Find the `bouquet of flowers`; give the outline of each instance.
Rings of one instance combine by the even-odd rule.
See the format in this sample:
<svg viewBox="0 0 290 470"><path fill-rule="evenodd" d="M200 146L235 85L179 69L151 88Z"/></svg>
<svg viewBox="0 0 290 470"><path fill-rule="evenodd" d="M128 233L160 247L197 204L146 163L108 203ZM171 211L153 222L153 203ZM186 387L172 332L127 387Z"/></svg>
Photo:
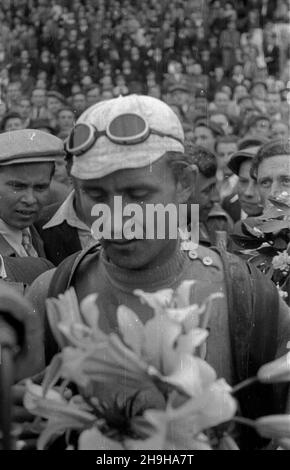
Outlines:
<svg viewBox="0 0 290 470"><path fill-rule="evenodd" d="M190 289L195 281L184 281L176 291L166 289L152 294L138 290L134 294L153 308L154 316L144 325L133 311L122 305L117 310L119 333L105 334L99 327L99 312L96 301L97 294L88 296L79 305L73 288L56 299L46 300L50 326L62 352L54 357L48 368L41 386L27 379L24 403L26 409L36 416L34 428L39 434L38 449L48 448L56 439L62 438L66 449L112 450L179 449L239 449L229 433L233 421L239 421L255 428L263 437L284 438L283 446L290 446L290 415L268 416L252 421L236 416L237 403L234 397L235 391L257 380L263 382L290 381L290 354L261 368L257 376L233 388L222 379L218 379L214 370L204 359L206 354L207 327L212 309L222 294L217 293L208 297L202 305L190 304ZM212 432L222 423L224 423L219 433Z"/></svg>

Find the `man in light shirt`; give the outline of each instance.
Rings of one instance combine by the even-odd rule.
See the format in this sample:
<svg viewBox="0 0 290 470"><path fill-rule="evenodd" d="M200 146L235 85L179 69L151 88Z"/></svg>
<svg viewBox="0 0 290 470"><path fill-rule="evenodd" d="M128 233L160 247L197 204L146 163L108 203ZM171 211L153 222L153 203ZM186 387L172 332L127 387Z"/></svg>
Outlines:
<svg viewBox="0 0 290 470"><path fill-rule="evenodd" d="M24 129L0 134L0 254L4 256L31 257L45 256L41 239L33 225L39 215L49 196L50 185L54 170L55 161L59 158L63 158L64 153L62 141L54 136L38 130L30 129Z"/></svg>

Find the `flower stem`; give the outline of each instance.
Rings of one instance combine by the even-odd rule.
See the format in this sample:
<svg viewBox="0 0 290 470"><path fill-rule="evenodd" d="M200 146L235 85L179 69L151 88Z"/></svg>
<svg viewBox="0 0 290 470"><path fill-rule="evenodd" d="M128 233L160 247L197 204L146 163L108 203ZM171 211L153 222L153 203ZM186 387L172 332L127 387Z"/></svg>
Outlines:
<svg viewBox="0 0 290 470"><path fill-rule="evenodd" d="M256 377L251 377L245 380L233 387L232 392L232 394L234 394L242 389L247 387L257 382L258 382L258 378L255 376Z"/></svg>
<svg viewBox="0 0 290 470"><path fill-rule="evenodd" d="M237 423L242 424L246 426L253 427L254 429L255 425L255 421L251 420L247 418L237 416L233 418L232 421Z"/></svg>

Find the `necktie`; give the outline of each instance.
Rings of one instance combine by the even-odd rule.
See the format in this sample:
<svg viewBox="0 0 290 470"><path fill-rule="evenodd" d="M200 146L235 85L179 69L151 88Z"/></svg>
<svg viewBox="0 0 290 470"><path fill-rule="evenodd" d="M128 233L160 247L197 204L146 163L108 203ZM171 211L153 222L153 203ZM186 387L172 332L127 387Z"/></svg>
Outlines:
<svg viewBox="0 0 290 470"><path fill-rule="evenodd" d="M22 233L22 245L24 248L28 256L34 257L38 257L37 253L32 244L31 235L29 229L27 228L28 229L24 229Z"/></svg>

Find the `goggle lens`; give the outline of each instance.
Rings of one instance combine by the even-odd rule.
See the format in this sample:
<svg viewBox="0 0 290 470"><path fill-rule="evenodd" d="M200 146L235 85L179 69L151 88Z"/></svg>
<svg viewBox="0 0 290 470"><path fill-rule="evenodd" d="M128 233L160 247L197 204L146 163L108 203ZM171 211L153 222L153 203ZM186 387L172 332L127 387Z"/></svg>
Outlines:
<svg viewBox="0 0 290 470"><path fill-rule="evenodd" d="M143 118L135 114L125 114L117 117L113 119L113 120L110 124L108 129L111 137L118 139L133 138L142 135L146 130L146 123Z"/></svg>
<svg viewBox="0 0 290 470"><path fill-rule="evenodd" d="M90 128L85 124L79 124L75 126L75 127L69 138L69 148L73 149L81 146L88 141L91 131L90 133Z"/></svg>

